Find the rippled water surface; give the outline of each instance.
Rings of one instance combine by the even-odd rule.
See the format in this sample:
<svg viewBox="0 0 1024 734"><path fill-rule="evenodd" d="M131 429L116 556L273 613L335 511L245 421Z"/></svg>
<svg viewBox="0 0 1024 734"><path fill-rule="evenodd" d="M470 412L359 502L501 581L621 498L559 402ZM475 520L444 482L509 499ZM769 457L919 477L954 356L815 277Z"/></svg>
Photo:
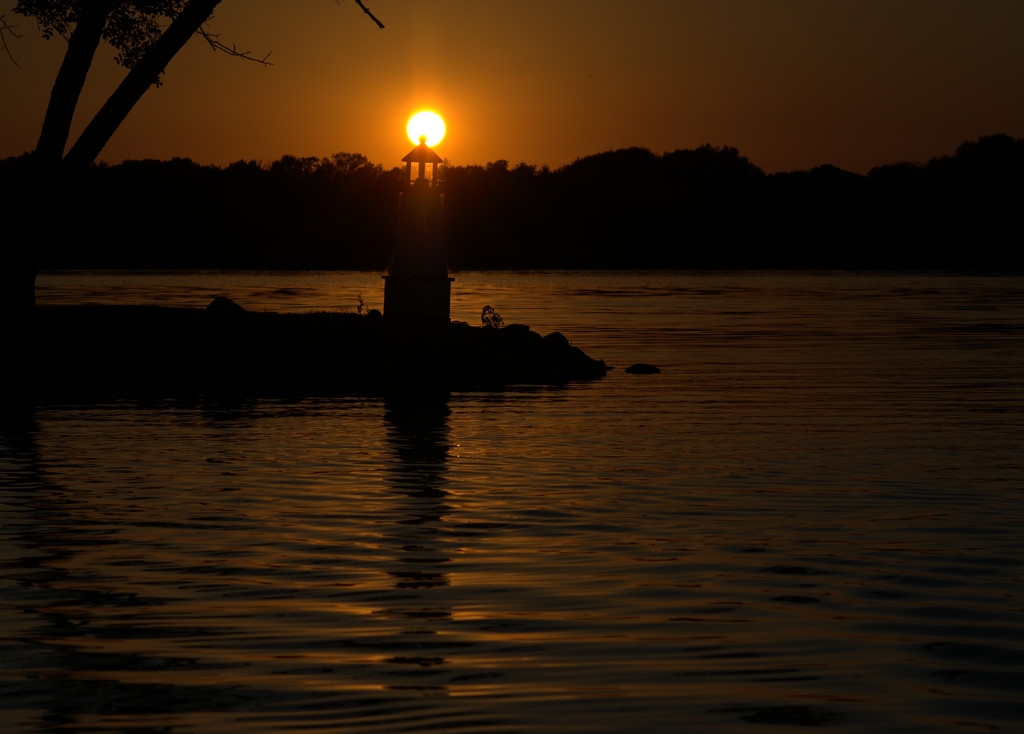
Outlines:
<svg viewBox="0 0 1024 734"><path fill-rule="evenodd" d="M617 367L605 379L563 387L392 397L162 401L47 405L4 419L0 445L0 722L3 731L727 732L823 729L840 732L1022 731L1024 723L1024 277L638 273L456 273L453 316L475 323L484 304L543 333L560 329L577 346ZM382 283L374 273L183 274L53 274L40 278L41 303L120 302L203 306L218 294L251 308L353 310L359 298L379 308ZM660 375L628 375L621 369L636 360L659 365Z"/></svg>

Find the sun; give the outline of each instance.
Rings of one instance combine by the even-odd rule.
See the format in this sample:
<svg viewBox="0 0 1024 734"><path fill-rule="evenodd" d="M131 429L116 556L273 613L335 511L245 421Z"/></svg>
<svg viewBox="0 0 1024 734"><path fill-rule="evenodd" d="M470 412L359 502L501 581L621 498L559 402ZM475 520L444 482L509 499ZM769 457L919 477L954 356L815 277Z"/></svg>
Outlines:
<svg viewBox="0 0 1024 734"><path fill-rule="evenodd" d="M426 136L426 145L432 147L442 140L445 133L445 126L441 117L435 112L424 110L413 115L407 123L407 134L412 142L418 144L420 136Z"/></svg>

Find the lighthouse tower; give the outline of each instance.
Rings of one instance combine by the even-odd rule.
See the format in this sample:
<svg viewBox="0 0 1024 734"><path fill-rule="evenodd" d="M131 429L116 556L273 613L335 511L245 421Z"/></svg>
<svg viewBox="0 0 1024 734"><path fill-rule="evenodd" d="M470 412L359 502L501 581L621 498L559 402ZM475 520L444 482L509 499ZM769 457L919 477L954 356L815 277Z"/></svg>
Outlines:
<svg viewBox="0 0 1024 734"><path fill-rule="evenodd" d="M449 273L442 227L442 197L437 174L437 164L444 162L426 143L426 136L420 136L418 145L402 159L406 164L406 174L401 193L398 230L390 265L385 276L384 319L425 327L447 326L450 322L450 299L452 278ZM428 162L431 166L430 176L425 175ZM415 179L413 173L413 163L417 164Z"/></svg>

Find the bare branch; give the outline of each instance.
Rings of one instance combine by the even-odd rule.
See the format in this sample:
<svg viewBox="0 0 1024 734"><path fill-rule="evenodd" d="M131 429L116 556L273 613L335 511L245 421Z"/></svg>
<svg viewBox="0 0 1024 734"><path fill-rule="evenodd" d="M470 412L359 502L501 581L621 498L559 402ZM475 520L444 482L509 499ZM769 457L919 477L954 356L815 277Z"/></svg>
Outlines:
<svg viewBox="0 0 1024 734"><path fill-rule="evenodd" d="M261 58L254 56L250 51L241 51L233 44L230 46L220 41L220 34L211 33L201 26L197 33L203 37L213 49L244 60L251 61L267 66L274 65L268 59L272 52L269 52Z"/></svg>
<svg viewBox="0 0 1024 734"><path fill-rule="evenodd" d="M368 15L376 24L380 29L384 29L385 27L383 23L365 6L362 0L355 0L356 4L362 9L364 13Z"/></svg>
<svg viewBox="0 0 1024 734"><path fill-rule="evenodd" d="M6 16L0 16L0 46L15 66L21 68L13 56L7 43L6 34L9 33L14 39L19 39L23 36L16 31L17 25L11 26L6 20Z"/></svg>
<svg viewBox="0 0 1024 734"><path fill-rule="evenodd" d="M220 34L216 34L209 31L204 27L200 27L198 34L202 36L213 49L244 60L251 61L267 66L274 65L268 61L271 51L261 58L254 56L250 51L241 51L233 44L229 46L220 40ZM362 0L355 0L356 4L369 16L380 29L385 29L384 25L365 5Z"/></svg>

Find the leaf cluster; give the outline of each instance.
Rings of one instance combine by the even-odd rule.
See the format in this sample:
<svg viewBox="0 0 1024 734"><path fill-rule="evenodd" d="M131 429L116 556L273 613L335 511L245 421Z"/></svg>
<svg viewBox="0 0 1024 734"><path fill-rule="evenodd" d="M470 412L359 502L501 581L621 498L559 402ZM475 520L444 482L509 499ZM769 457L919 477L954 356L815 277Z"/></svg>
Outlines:
<svg viewBox="0 0 1024 734"><path fill-rule="evenodd" d="M493 307L489 305L485 305L482 310L481 317L482 326L485 328L491 328L496 329L504 327L504 319L497 313Z"/></svg>
<svg viewBox="0 0 1024 734"><path fill-rule="evenodd" d="M35 20L44 38L49 39L55 36L67 39L86 2L108 2L112 7L101 37L116 50L115 60L121 66L130 69L140 60L147 50L159 37L168 23L174 19L186 4L188 0L19 0L13 9L15 13Z"/></svg>

